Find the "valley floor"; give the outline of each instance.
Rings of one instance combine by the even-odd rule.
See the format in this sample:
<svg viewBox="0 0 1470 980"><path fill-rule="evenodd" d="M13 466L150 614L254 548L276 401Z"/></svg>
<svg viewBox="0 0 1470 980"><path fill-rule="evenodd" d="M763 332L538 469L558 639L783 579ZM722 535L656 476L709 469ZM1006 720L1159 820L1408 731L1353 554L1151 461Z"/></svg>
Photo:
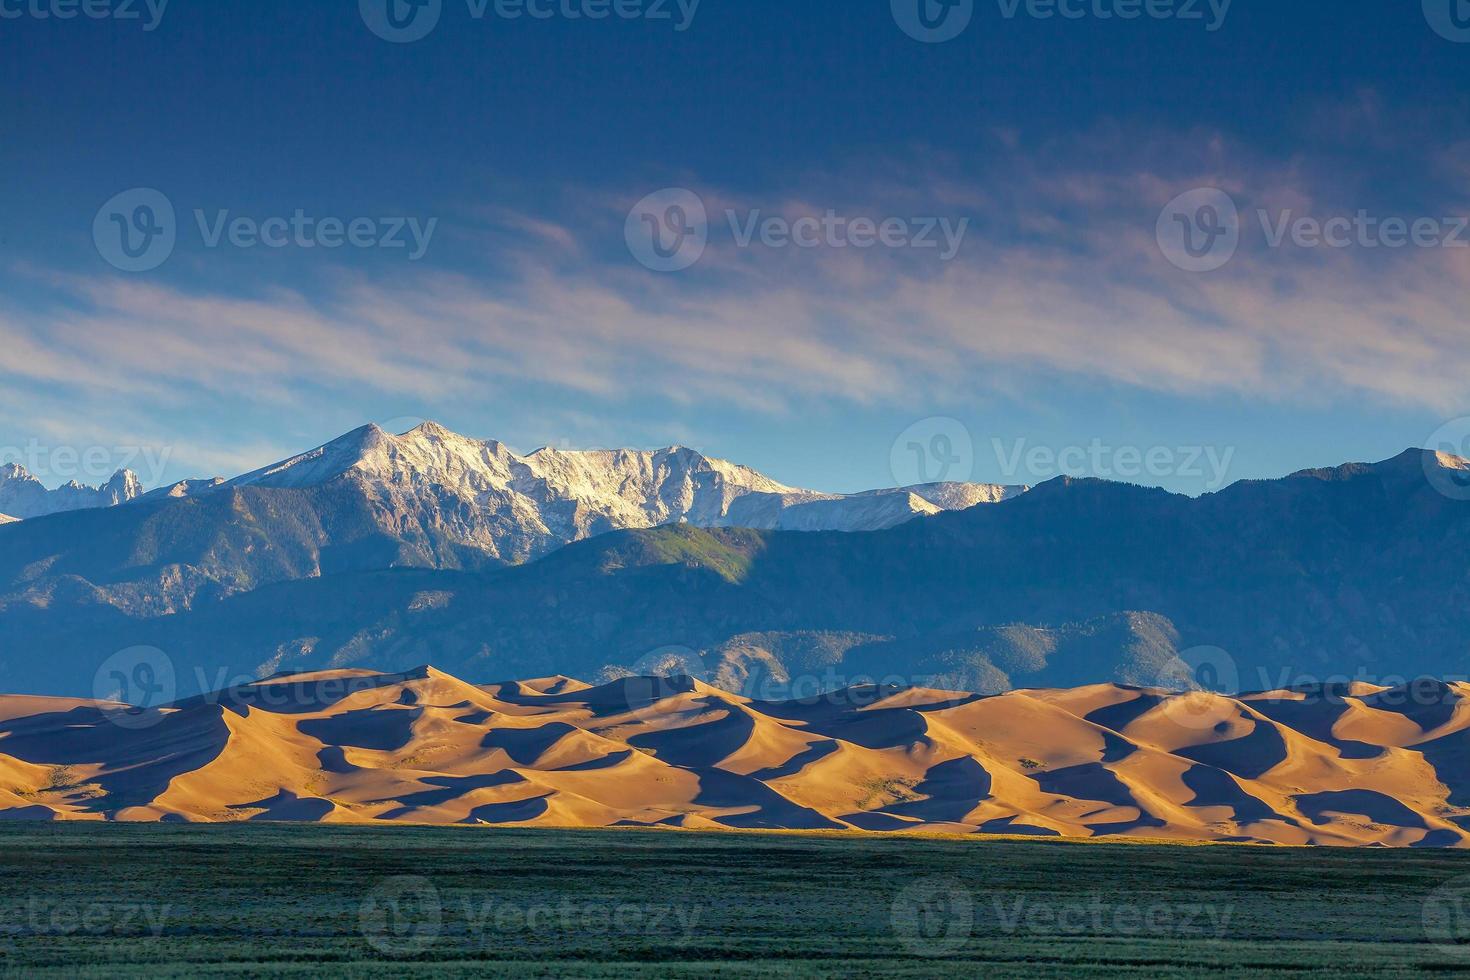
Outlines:
<svg viewBox="0 0 1470 980"><path fill-rule="evenodd" d="M1470 917L1470 855L1457 851L1091 844L830 835L277 825L14 824L0 827L0 960L7 974L32 976L217 974L398 976L407 974L577 977L832 976L1400 976L1470 972Z"/></svg>

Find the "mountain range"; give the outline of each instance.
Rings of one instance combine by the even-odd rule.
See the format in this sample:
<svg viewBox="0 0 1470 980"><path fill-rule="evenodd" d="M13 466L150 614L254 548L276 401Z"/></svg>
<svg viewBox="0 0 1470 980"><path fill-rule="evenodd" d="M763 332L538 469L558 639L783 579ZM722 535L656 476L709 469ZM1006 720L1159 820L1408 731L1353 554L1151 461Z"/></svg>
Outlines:
<svg viewBox="0 0 1470 980"><path fill-rule="evenodd" d="M991 697L928 689L862 685L796 701L755 701L685 677L629 678L594 687L565 677L480 686L422 667L396 676L353 670L279 676L145 711L95 701L0 696L0 819L224 822L254 820L519 826L894 831L1343 845L1466 847L1470 822L1470 685L1426 682L1402 689L1363 684L1285 689L1238 698L1103 684L1072 690L1027 690Z"/></svg>
<svg viewBox="0 0 1470 980"><path fill-rule="evenodd" d="M51 491L19 464L8 463L0 466L0 524L82 509L116 506L138 498L143 494L143 488L136 474L128 470L120 470L106 483L99 487L85 486L73 480Z"/></svg>
<svg viewBox="0 0 1470 980"><path fill-rule="evenodd" d="M318 449L235 479L178 484L121 505L26 520L0 528L0 689L71 696L93 693L96 673L110 653L139 644L166 651L180 696L288 670L359 668L400 671L431 662L474 683L565 673L601 681L631 674L678 672L768 700L868 679L983 693L1101 682L1261 691L1326 677L1389 682L1423 674L1457 679L1470 664L1470 503L1443 489L1466 477L1466 461L1417 449L1380 463L1305 471L1280 480L1243 482L1198 499L1098 480L1057 479L1030 490L950 484L841 497L791 489L750 470L687 451L579 453L545 450L524 456L429 425L397 437L368 426Z"/></svg>

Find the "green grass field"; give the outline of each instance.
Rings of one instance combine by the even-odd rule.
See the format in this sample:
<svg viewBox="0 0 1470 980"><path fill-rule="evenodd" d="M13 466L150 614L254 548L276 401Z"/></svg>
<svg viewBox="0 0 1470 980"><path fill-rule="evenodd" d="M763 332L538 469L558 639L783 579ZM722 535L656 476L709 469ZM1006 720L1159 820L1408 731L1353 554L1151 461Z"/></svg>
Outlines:
<svg viewBox="0 0 1470 980"><path fill-rule="evenodd" d="M261 974L395 976L416 973L566 977L883 976L1400 976L1469 972L1470 914L1470 854L1436 851L1324 850L903 839L884 837L284 826L108 826L72 824L0 826L0 954L7 972L27 976Z"/></svg>

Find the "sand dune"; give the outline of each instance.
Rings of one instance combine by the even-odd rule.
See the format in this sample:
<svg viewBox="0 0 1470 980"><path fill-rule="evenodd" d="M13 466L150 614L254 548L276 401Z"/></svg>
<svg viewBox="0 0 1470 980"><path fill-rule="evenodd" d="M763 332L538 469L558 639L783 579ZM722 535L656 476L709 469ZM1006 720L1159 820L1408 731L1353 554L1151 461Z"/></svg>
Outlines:
<svg viewBox="0 0 1470 980"><path fill-rule="evenodd" d="M858 687L802 702L758 703L687 678L629 678L595 688L563 676L477 687L428 668L401 675L340 671L276 677L139 716L111 703L0 696L0 819L163 821L323 821L535 826L807 829L1152 838L1332 845L1467 846L1470 836L1470 687L1421 681L1408 688L1352 687L1283 690L1232 698L1103 685L1071 690L1018 691L992 697L918 689Z"/></svg>

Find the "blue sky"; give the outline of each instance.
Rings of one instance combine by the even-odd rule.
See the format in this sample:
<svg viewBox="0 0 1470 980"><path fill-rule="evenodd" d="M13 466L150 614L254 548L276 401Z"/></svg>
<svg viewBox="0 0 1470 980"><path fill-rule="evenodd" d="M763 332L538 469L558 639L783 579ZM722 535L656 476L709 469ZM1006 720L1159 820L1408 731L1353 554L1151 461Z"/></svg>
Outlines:
<svg viewBox="0 0 1470 980"><path fill-rule="evenodd" d="M979 0L956 38L927 44L902 30L903 1L679 3L623 2L640 17L570 18L587 0L555 0L549 18L473 16L468 0L443 0L437 25L416 43L391 43L373 34L355 0L227 2L134 3L139 19L49 17L51 0L0 0L0 165L0 452L20 450L50 484L68 476L69 449L160 461L139 468L150 481L241 472L371 421L428 419L521 448L690 445L803 486L850 491L923 476L1034 483L1063 468L1199 492L1232 480L1394 454L1470 411L1469 241L1455 221L1470 211L1470 45L1438 2L1158 4L1163 17L1113 18L1130 0L1070 0L1075 18L1033 16L1052 7ZM640 201L672 187L694 194L707 215L707 244L690 268L660 273L636 261ZM1237 207L1238 247L1209 272L1180 269L1159 237L1174 201L1208 187ZM172 249L158 267L134 273L109 263L105 239L136 218L136 188L155 189L174 211ZM1362 215L1373 223L1327 248L1296 223ZM361 240L407 247L323 247L319 222L360 223ZM1390 248L1378 228L1387 219L1424 222L1422 243ZM282 232L298 211L313 232L247 248L254 232ZM894 242L860 247L860 220L890 224ZM780 231L837 222L799 248ZM685 197L655 198L654 227ZM919 466L911 444L939 453Z"/></svg>

